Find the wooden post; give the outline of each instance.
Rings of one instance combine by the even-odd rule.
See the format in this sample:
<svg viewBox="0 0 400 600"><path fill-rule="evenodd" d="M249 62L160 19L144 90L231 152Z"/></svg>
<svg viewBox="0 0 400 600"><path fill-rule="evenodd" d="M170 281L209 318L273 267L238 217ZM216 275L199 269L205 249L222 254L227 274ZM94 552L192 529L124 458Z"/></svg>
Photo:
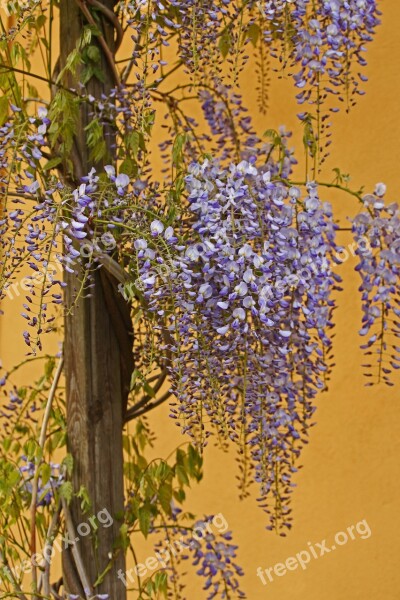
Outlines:
<svg viewBox="0 0 400 600"><path fill-rule="evenodd" d="M76 548L79 552L84 569L92 586L96 579L108 566L112 555L111 568L92 593L109 594L110 600L122 600L126 598L126 589L117 575L119 570L125 571L124 552L113 547L118 536L124 502L122 434L123 420L133 365L132 350L133 337L129 306L117 289L117 282L102 269L95 274L90 298L80 299L70 315L66 315L64 352L65 360L68 448L74 460L72 481L76 492L83 486L87 489L92 505L91 514L82 514L78 498L71 501L70 512L77 537ZM60 66L63 67L70 52L75 48L87 18L83 12L90 10L90 3L77 0L60 0ZM90 120L90 107L82 104L72 159L74 166L74 179L77 184L93 165L89 164L85 130ZM63 552L63 581L66 592L86 596L71 547ZM104 83L93 77L86 87L86 93L98 98L116 84L109 62L102 51L102 67ZM95 535L82 536L79 532L79 524L88 522L89 517L100 512L103 517L109 513L115 521L109 528L100 523ZM112 54L114 54L114 29L101 12L97 10L96 17L100 21L104 38ZM74 275L66 274L68 286L66 293L67 304L71 305L78 282ZM106 9L113 11L115 0L100 0ZM111 129L106 140L110 154L114 135ZM70 74L67 82L77 88L77 81L72 82Z"/></svg>

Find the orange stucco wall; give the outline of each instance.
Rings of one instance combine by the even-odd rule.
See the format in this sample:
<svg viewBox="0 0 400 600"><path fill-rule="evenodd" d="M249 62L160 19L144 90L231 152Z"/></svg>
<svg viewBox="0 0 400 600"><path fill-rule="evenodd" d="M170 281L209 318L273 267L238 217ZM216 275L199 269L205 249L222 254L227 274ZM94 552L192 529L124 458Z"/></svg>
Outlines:
<svg viewBox="0 0 400 600"><path fill-rule="evenodd" d="M189 496L187 507L198 513L222 513L235 533L235 540L240 546L238 562L245 568L244 586L250 600L397 600L400 596L399 544L400 534L399 498L400 410L399 377L395 388L377 387L365 388L360 366L362 359L357 332L361 316L357 275L354 271L355 259L351 258L339 268L345 283L336 315L335 367L329 391L318 399L317 426L311 430L309 445L302 454L302 468L296 478L297 488L293 493L294 528L284 539L264 530L267 520L256 506L255 495L242 503L236 498L234 454L225 455L210 446L205 455L206 478ZM337 167L350 173L355 189L364 183L369 190L379 181L387 182L389 199L400 200L400 38L399 34L400 4L397 0L383 0L383 22L375 41L369 48L367 93L348 117L343 113L334 117L334 145L320 179L332 180L331 169ZM272 86L270 108L266 116L258 114L252 88L255 80L250 65L243 75L245 93L260 132L284 123L290 128L297 127L294 115L299 110L293 99L293 87L286 81L275 81ZM280 576L273 574L273 581L263 585L256 574L257 567L269 568L308 548L308 542L315 546L326 538L328 545L332 545L335 534L364 520L368 523L371 534L366 540L355 532L355 539L316 559L312 558L304 570L299 568ZM16 300L8 306L7 318L2 318L0 334L0 355L7 366L15 362L25 350L20 334L22 327ZM172 422L167 421L168 410L165 406L150 417L159 438L157 455L165 455L182 439ZM346 214L355 214L356 203L344 194L327 193L323 197L332 201L344 224ZM199 591L199 579L191 579L188 597L195 600L204 597ZM351 242L350 233L342 232L339 239L344 245ZM294 136L294 143L300 148L300 132Z"/></svg>

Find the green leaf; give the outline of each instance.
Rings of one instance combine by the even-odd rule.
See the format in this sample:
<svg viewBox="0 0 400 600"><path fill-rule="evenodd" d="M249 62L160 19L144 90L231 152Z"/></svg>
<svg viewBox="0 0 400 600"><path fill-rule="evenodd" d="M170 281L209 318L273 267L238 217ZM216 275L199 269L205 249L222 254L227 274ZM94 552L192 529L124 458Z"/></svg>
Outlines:
<svg viewBox="0 0 400 600"><path fill-rule="evenodd" d="M48 40L46 39L48 38L42 37L41 36L40 40L46 49L48 50L50 49L50 45Z"/></svg>
<svg viewBox="0 0 400 600"><path fill-rule="evenodd" d="M55 363L55 361L53 357L52 357L47 361L46 361L44 369L45 371L45 375L47 379L50 379L52 375L54 369Z"/></svg>
<svg viewBox="0 0 400 600"><path fill-rule="evenodd" d="M174 497L177 501L178 503L182 504L186 498L186 494L183 488L174 491Z"/></svg>
<svg viewBox="0 0 400 600"><path fill-rule="evenodd" d="M47 463L42 463L42 464L39 469L41 479L42 487L46 485L49 482L51 474L51 468L49 464Z"/></svg>
<svg viewBox="0 0 400 600"><path fill-rule="evenodd" d="M161 506L166 513L169 514L171 513L171 503L173 492L171 483L165 481L160 487L158 495Z"/></svg>
<svg viewBox="0 0 400 600"><path fill-rule="evenodd" d="M147 537L149 532L150 526L150 512L146 507L142 506L143 507L140 507L138 512L139 524L140 529L146 539Z"/></svg>
<svg viewBox="0 0 400 600"><path fill-rule="evenodd" d="M37 17L36 22L36 29L38 29L42 28L45 24L47 20L47 18L45 14L41 14Z"/></svg>
<svg viewBox="0 0 400 600"><path fill-rule="evenodd" d="M43 166L44 170L50 170L56 167L62 162L62 158L60 157L55 157L51 159Z"/></svg>
<svg viewBox="0 0 400 600"><path fill-rule="evenodd" d="M121 169L120 167L121 172L126 174L130 176L131 177L136 175L137 171L137 163L129 157L126 157L121 164Z"/></svg>
<svg viewBox="0 0 400 600"><path fill-rule="evenodd" d="M179 482L183 485L189 485L189 479L185 469L183 466L178 464L176 467L176 472Z"/></svg>
<svg viewBox="0 0 400 600"><path fill-rule="evenodd" d="M7 474L7 484L10 489L14 487L20 480L21 479L21 475L19 471L18 470L14 470Z"/></svg>
<svg viewBox="0 0 400 600"><path fill-rule="evenodd" d="M186 143L188 139L187 133L181 133L176 136L174 142L172 152L172 156L173 162L175 166L180 166L182 162L183 156L183 150Z"/></svg>
<svg viewBox="0 0 400 600"><path fill-rule="evenodd" d="M225 31L221 37L218 44L219 48L220 51L224 59L229 54L231 47L231 36L229 32L230 31Z"/></svg>
<svg viewBox="0 0 400 600"><path fill-rule="evenodd" d="M181 465L183 465L186 457L186 453L180 448L178 448L176 452L176 462Z"/></svg>
<svg viewBox="0 0 400 600"><path fill-rule="evenodd" d="M88 512L91 508L91 503L88 490L82 484L77 494L76 493L77 497L81 499L81 509L84 514Z"/></svg>
<svg viewBox="0 0 400 600"><path fill-rule="evenodd" d="M67 57L66 62L64 68L60 72L57 78L57 84L61 81L65 73L68 71L75 75L78 67L83 61L79 50L76 48L74 48Z"/></svg>
<svg viewBox="0 0 400 600"><path fill-rule="evenodd" d="M202 468L203 460L201 456L198 451L190 443L188 451L188 467L187 471L191 477L195 478L199 482L202 478Z"/></svg>
<svg viewBox="0 0 400 600"><path fill-rule="evenodd" d="M129 455L130 451L130 439L128 435L123 435L122 442L123 440L123 448Z"/></svg>
<svg viewBox="0 0 400 600"><path fill-rule="evenodd" d="M160 481L162 481L172 474L171 468L167 463L166 461L162 460L157 466L155 473L155 477Z"/></svg>
<svg viewBox="0 0 400 600"><path fill-rule="evenodd" d="M36 455L37 450L40 449L38 443L34 440L30 439L25 443L24 447L24 451L27 456L28 460L32 460Z"/></svg>
<svg viewBox="0 0 400 600"><path fill-rule="evenodd" d="M252 42L253 46L256 46L260 36L261 31L259 26L255 23L252 23L248 28L246 37Z"/></svg>
<svg viewBox="0 0 400 600"><path fill-rule="evenodd" d="M82 69L81 76L82 83L86 83L95 76L100 82L105 83L105 76L103 71L99 65L99 67L94 63L90 64L86 65L84 69Z"/></svg>
<svg viewBox="0 0 400 600"><path fill-rule="evenodd" d="M7 119L9 108L9 102L8 97L4 95L0 97L0 127L4 124Z"/></svg>
<svg viewBox="0 0 400 600"><path fill-rule="evenodd" d="M3 447L6 453L10 449L12 442L12 438L5 438L2 443L3 443Z"/></svg>
<svg viewBox="0 0 400 600"><path fill-rule="evenodd" d="M59 488L59 490L60 496L66 500L68 504L71 502L73 495L73 487L71 482L67 481L63 482Z"/></svg>
<svg viewBox="0 0 400 600"><path fill-rule="evenodd" d="M107 149L106 144L104 137L104 131L102 126L98 119L94 119L86 126L85 130L87 134L87 143L90 150L90 158L95 162L99 162L105 157Z"/></svg>
<svg viewBox="0 0 400 600"><path fill-rule="evenodd" d="M51 124L48 130L51 146L53 149L58 142L59 146L58 152L62 156L69 156L73 145L74 135L77 128L77 124L79 115L79 99L69 92L63 89L59 89L51 102L49 110L49 117Z"/></svg>
<svg viewBox="0 0 400 600"><path fill-rule="evenodd" d="M154 390L150 384L145 380L143 383L143 388L147 395L153 398L155 397L155 393Z"/></svg>
<svg viewBox="0 0 400 600"><path fill-rule="evenodd" d="M131 377L130 387L130 391L133 391L131 390L135 389L137 379L142 377L141 373L138 369L134 369L134 370Z"/></svg>
<svg viewBox="0 0 400 600"><path fill-rule="evenodd" d="M148 134L150 134L155 121L155 110L149 109L143 114L142 119L142 126L144 131Z"/></svg>
<svg viewBox="0 0 400 600"><path fill-rule="evenodd" d="M27 86L29 95L33 98L40 98L39 92L38 91L36 87L29 82L28 81L26 82Z"/></svg>
<svg viewBox="0 0 400 600"><path fill-rule="evenodd" d="M127 148L131 151L134 157L136 158L138 154L139 148L143 146L144 140L143 135L137 131L132 131L134 132L129 133L126 138L126 144Z"/></svg>
<svg viewBox="0 0 400 600"><path fill-rule="evenodd" d="M82 39L81 43L82 47L87 45L90 44L93 35L97 37L98 36L100 35L100 31L98 29L95 25L86 25L84 28L82 35Z"/></svg>
<svg viewBox="0 0 400 600"><path fill-rule="evenodd" d="M93 45L90 45L86 50L86 51L88 58L94 62L99 62L101 58L101 55L100 50L97 46Z"/></svg>
<svg viewBox="0 0 400 600"><path fill-rule="evenodd" d="M62 447L65 445L66 441L66 432L64 431L56 431L51 437L49 441L49 444L51 441L51 447L54 449L58 447Z"/></svg>
<svg viewBox="0 0 400 600"><path fill-rule="evenodd" d="M66 469L67 474L70 475L72 474L73 466L73 457L71 454L67 454L64 458L62 462L62 464Z"/></svg>
<svg viewBox="0 0 400 600"><path fill-rule="evenodd" d="M120 535L119 538L118 542L119 542L118 546L120 546L126 551L129 547L130 543L130 539L129 535L128 526L125 522L124 524L122 524L119 530Z"/></svg>
<svg viewBox="0 0 400 600"><path fill-rule="evenodd" d="M155 573L154 580L155 591L164 594L165 597L167 597L168 589L168 577L166 572L164 571L159 571Z"/></svg>
<svg viewBox="0 0 400 600"><path fill-rule="evenodd" d="M137 481L137 477L139 473L139 469L138 469L136 464L132 462L125 461L124 464L123 469L124 475L128 480L132 482L136 482Z"/></svg>

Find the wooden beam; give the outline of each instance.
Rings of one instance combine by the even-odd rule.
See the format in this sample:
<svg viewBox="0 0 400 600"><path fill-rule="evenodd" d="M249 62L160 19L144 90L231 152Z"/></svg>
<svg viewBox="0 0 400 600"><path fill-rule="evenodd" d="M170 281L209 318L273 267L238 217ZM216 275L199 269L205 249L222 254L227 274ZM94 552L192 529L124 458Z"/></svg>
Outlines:
<svg viewBox="0 0 400 600"><path fill-rule="evenodd" d="M94 593L109 594L110 600L122 600L126 598L126 590L117 575L118 570L125 570L124 552L113 550L122 520L117 520L124 508L122 430L133 364L132 351L133 337L129 306L118 291L117 281L102 268L94 274L91 298L80 298L73 310L65 319L65 341L64 345L68 439L68 450L74 458L72 481L76 492L82 485L87 489L92 505L91 514L82 514L79 500L73 499L69 510L75 529L92 515L106 509L114 519L113 526L106 528L100 524L95 536L81 537L77 543L84 570L93 586L97 576L106 569L113 553L112 566L101 583L95 588ZM75 47L87 19L78 2L73 0L60 0L60 67L64 67L68 55ZM71 158L74 166L75 183L95 165L89 163L85 129L90 121L90 107L82 104L79 125ZM72 552L66 549L63 556L64 588L69 592L85 597L83 588ZM93 78L86 86L87 93L98 98L113 87L115 78L109 59L102 50L102 66L105 82ZM112 56L114 55L114 28L101 11L96 14L102 23L102 34ZM68 284L66 295L67 304L73 304L75 291L79 286L76 276L69 274L65 277ZM109 150L112 155L113 130L109 128L105 137ZM115 0L101 0L106 10L113 11ZM69 74L68 84L78 87Z"/></svg>

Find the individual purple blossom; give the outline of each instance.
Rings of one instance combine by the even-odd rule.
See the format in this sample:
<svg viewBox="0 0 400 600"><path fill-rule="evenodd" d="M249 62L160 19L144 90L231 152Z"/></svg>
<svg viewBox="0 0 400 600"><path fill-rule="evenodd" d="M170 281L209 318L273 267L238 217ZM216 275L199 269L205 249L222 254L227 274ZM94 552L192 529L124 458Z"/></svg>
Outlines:
<svg viewBox="0 0 400 600"><path fill-rule="evenodd" d="M152 222L150 226L151 233L153 236L157 236L163 232L164 230L164 226L161 221L157 220L156 220Z"/></svg>
<svg viewBox="0 0 400 600"><path fill-rule="evenodd" d="M115 178L115 184L117 188L117 193L122 197L125 193L125 188L129 185L130 181L130 179L128 175L121 173Z"/></svg>

